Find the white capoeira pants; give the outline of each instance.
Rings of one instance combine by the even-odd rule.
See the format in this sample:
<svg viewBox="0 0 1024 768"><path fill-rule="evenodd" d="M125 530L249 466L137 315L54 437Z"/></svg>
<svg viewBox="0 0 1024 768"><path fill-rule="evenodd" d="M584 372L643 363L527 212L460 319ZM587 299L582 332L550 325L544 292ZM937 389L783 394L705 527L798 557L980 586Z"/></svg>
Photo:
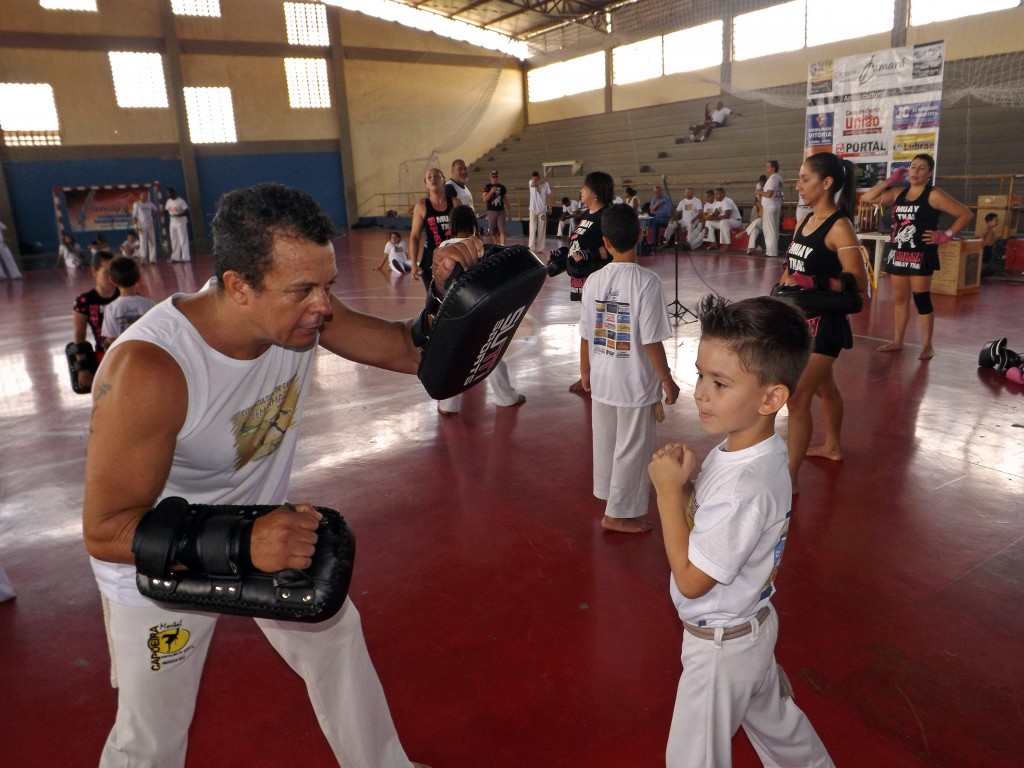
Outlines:
<svg viewBox="0 0 1024 768"><path fill-rule="evenodd" d="M177 218L172 217L169 229L171 252L170 260L173 262L186 262L190 261L190 245L188 236L187 221L184 217Z"/></svg>
<svg viewBox="0 0 1024 768"><path fill-rule="evenodd" d="M500 406L512 406L518 402L519 394L513 386L510 380L507 366L504 360L500 360L493 370L486 379L496 404ZM439 408L448 413L458 413L461 408L461 394L439 401Z"/></svg>
<svg viewBox="0 0 1024 768"><path fill-rule="evenodd" d="M791 698L783 698L780 689L780 677L774 654L778 631L778 618L773 606L765 622L759 626L754 619L751 634L727 640L704 640L684 631L681 655L683 670L678 687L666 753L666 768L729 768L732 763L732 737L741 725L764 765L797 768L835 768L826 749L808 719Z"/></svg>
<svg viewBox="0 0 1024 768"><path fill-rule="evenodd" d="M763 220L761 217L757 217L748 225L745 231L748 237L747 246L747 250L749 251L753 250L756 246L758 236L762 233L763 225Z"/></svg>
<svg viewBox="0 0 1024 768"><path fill-rule="evenodd" d="M593 493L595 497L607 501L605 516L617 518L636 518L647 514L651 485L647 469L655 449L656 433L656 422L652 406L632 407L611 406L593 399L592 404L593 467Z"/></svg>
<svg viewBox="0 0 1024 768"><path fill-rule="evenodd" d="M137 232L139 241L139 259L141 263L156 263L158 254L155 230L153 227L139 227Z"/></svg>
<svg viewBox="0 0 1024 768"><path fill-rule="evenodd" d="M694 218L689 223L686 228L686 240L691 249L695 249L700 245L704 238L703 224L698 219ZM680 220L672 220L666 229L663 240L667 242L680 226Z"/></svg>
<svg viewBox="0 0 1024 768"><path fill-rule="evenodd" d="M766 204L762 199L763 222L764 236L766 245L765 256L778 256L778 244L780 227L781 211L781 204L777 205Z"/></svg>
<svg viewBox="0 0 1024 768"><path fill-rule="evenodd" d="M19 270L17 264L9 247L4 243L0 241L0 261L4 267L0 271L0 277L4 277L4 272L6 272L6 277L10 279L20 279L22 275Z"/></svg>
<svg viewBox="0 0 1024 768"><path fill-rule="evenodd" d="M722 246L731 244L731 230L743 228L743 223L736 219L723 219L725 220L709 221L706 222L707 231L704 240L711 243L715 243L714 231L719 231L719 242Z"/></svg>
<svg viewBox="0 0 1024 768"><path fill-rule="evenodd" d="M218 614L166 610L159 607L129 607L110 603L110 631L118 684L118 713L100 760L100 768L179 768L184 765L188 735L208 648L218 618ZM259 619L255 620L261 631L290 667L303 678L319 723L340 764L351 768L411 768L410 762L399 742L384 695L366 647L356 606L347 600L338 614L324 623L306 624ZM237 699L242 707L259 707L259 701L251 699L245 689L247 681L239 680ZM238 732L231 738L249 738L251 734ZM292 738L284 726L281 738Z"/></svg>
<svg viewBox="0 0 1024 768"><path fill-rule="evenodd" d="M547 215L546 211L536 212L531 210L529 216L529 243L528 247L535 252L541 252L544 248L546 237Z"/></svg>

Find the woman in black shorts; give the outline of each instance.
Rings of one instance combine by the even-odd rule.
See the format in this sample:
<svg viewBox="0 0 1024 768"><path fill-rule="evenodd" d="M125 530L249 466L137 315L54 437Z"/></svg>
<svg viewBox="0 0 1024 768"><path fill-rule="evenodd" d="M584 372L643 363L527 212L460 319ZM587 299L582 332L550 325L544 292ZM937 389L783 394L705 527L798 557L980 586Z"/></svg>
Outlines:
<svg viewBox="0 0 1024 768"><path fill-rule="evenodd" d="M930 184L935 160L929 154L919 154L913 158L909 168L901 167L894 170L890 177L871 188L862 197L863 202L891 205L893 214L892 246L883 269L890 275L894 294L895 338L890 342L877 348L881 352L901 350L909 317L909 305L912 298L919 317L922 334L922 350L918 359L930 359L934 354L932 343L934 316L930 293L932 274L940 269L938 246L950 240L970 223L974 215L966 206ZM953 226L941 232L937 226L942 212L956 217ZM909 180L909 187L899 190L890 188L905 178Z"/></svg>
<svg viewBox="0 0 1024 768"><path fill-rule="evenodd" d="M787 253L787 263L779 283L811 290L843 292L843 273L852 275L858 291L866 290L867 277L859 244L852 223L852 208L855 181L853 164L830 153L818 153L808 157L801 166L796 190L813 210L798 226ZM814 315L808 313L808 322L814 341L813 350L805 370L788 402L789 421L788 440L790 470L794 493L798 492L797 474L806 454L837 460L842 458L839 442L844 405L833 377L833 365L841 350L852 348L852 332L847 315L826 313ZM809 450L813 427L810 404L816 394L820 396L826 435L825 444Z"/></svg>

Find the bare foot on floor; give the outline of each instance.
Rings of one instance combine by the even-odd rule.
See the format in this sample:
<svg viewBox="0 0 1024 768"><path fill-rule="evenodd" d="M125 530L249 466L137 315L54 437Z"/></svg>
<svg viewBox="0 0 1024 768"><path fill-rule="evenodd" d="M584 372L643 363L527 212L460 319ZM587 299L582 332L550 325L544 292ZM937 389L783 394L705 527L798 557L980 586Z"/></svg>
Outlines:
<svg viewBox="0 0 1024 768"><path fill-rule="evenodd" d="M525 403L526 399L525 395L519 394L516 401L514 403L499 407L516 407L521 405Z"/></svg>
<svg viewBox="0 0 1024 768"><path fill-rule="evenodd" d="M892 352L901 350L903 347L902 343L898 343L894 341L881 346L877 347L877 351L884 352Z"/></svg>
<svg viewBox="0 0 1024 768"><path fill-rule="evenodd" d="M578 380L571 385L570 384L569 391L572 393L581 395L586 396L588 393L583 389L582 380Z"/></svg>
<svg viewBox="0 0 1024 768"><path fill-rule="evenodd" d="M840 447L834 447L823 444L823 445L808 448L805 455L809 457L816 457L828 459L834 461L842 461L843 457Z"/></svg>
<svg viewBox="0 0 1024 768"><path fill-rule="evenodd" d="M923 348L919 356L919 360L928 360L934 357L934 351L933 347L929 345Z"/></svg>
<svg viewBox="0 0 1024 768"><path fill-rule="evenodd" d="M604 515L602 522L602 527L607 530L616 532L629 533L643 533L650 532L653 528L653 523L645 518L615 518Z"/></svg>

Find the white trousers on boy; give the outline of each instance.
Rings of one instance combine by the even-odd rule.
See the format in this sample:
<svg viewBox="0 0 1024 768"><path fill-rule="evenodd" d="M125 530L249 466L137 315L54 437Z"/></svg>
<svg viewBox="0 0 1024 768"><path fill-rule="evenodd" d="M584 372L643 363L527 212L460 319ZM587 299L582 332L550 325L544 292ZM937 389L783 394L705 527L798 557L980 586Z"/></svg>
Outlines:
<svg viewBox="0 0 1024 768"><path fill-rule="evenodd" d="M491 390L496 404L500 406L512 406L518 402L519 394L513 386L510 380L507 366L504 360L500 360L486 380ZM447 413L459 413L461 408L461 394L439 401L439 409Z"/></svg>
<svg viewBox="0 0 1024 768"><path fill-rule="evenodd" d="M778 631L778 618L773 606L767 619L760 625L754 620L754 632L740 637L721 641L698 638L684 631L682 649L683 672L679 682L666 754L666 768L729 768L732 763L732 737L741 725L764 765L776 768L834 768L834 764L809 720L791 698L783 698L780 692L779 673L774 654Z"/></svg>
<svg viewBox="0 0 1024 768"><path fill-rule="evenodd" d="M188 732L193 715L205 660L218 614L167 610L159 607L131 607L110 603L110 632L118 685L118 712L101 757L100 768L180 768L185 762ZM256 619L257 625L281 657L303 678L318 721L340 764L350 768L410 768L411 764L399 742L382 689L367 651L358 612L348 599L336 616L323 623L309 624ZM247 680L238 680L238 700L245 707L258 707L260 703L246 692ZM250 735L240 732L224 738L245 738ZM285 727L280 738L292 738Z"/></svg>
<svg viewBox="0 0 1024 768"><path fill-rule="evenodd" d="M636 518L647 514L651 485L647 469L655 449L656 435L656 423L652 406L632 407L612 406L592 399L593 473L593 495L607 501L605 513L610 518Z"/></svg>

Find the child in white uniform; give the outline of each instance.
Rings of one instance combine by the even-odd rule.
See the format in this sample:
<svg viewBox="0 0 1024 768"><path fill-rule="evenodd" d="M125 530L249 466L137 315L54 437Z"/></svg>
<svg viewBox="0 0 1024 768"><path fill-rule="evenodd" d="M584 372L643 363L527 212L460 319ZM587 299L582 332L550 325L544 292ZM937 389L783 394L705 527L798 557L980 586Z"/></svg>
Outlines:
<svg viewBox="0 0 1024 768"><path fill-rule="evenodd" d="M402 241L400 233L392 230L389 234L389 241L385 246L383 258L373 270L382 271L389 264L393 274L403 275L412 271L412 264L405 245Z"/></svg>
<svg viewBox="0 0 1024 768"><path fill-rule="evenodd" d="M775 418L796 385L811 353L811 339L804 317L794 305L766 296L733 303L708 295L699 308L702 332L696 363L698 378L694 396L705 431L727 436L706 458L695 483L689 479L698 461L692 448L672 443L655 453L649 470L657 495L666 549L671 568L670 592L684 626L681 674L667 748L667 768L730 767L732 737L741 724L764 765L798 768L826 768L834 765L809 720L794 703L787 679L773 657L779 624L770 600L788 532L792 493L786 444L775 431Z"/></svg>
<svg viewBox="0 0 1024 768"><path fill-rule="evenodd" d="M600 220L604 247L613 257L612 263L588 277L582 293L580 333L581 387L592 394L593 494L607 503L602 523L604 529L629 533L643 533L653 528L646 516L650 493L650 481L644 468L655 446L655 427L662 394L669 405L675 402L680 390L673 380L662 341L673 336L661 280L654 272L636 264L636 246L640 236L640 224L631 206L615 203L605 209Z"/></svg>
<svg viewBox="0 0 1024 768"><path fill-rule="evenodd" d="M488 383L497 405L504 407L519 406L526 402L526 397L516 391L510 380L505 359L499 361L487 378ZM467 206L456 206L450 213L450 231L454 236L438 244L437 250L451 244L460 242L470 237L478 236L478 227L475 211ZM461 394L437 402L437 411L444 416L458 414L461 408Z"/></svg>

